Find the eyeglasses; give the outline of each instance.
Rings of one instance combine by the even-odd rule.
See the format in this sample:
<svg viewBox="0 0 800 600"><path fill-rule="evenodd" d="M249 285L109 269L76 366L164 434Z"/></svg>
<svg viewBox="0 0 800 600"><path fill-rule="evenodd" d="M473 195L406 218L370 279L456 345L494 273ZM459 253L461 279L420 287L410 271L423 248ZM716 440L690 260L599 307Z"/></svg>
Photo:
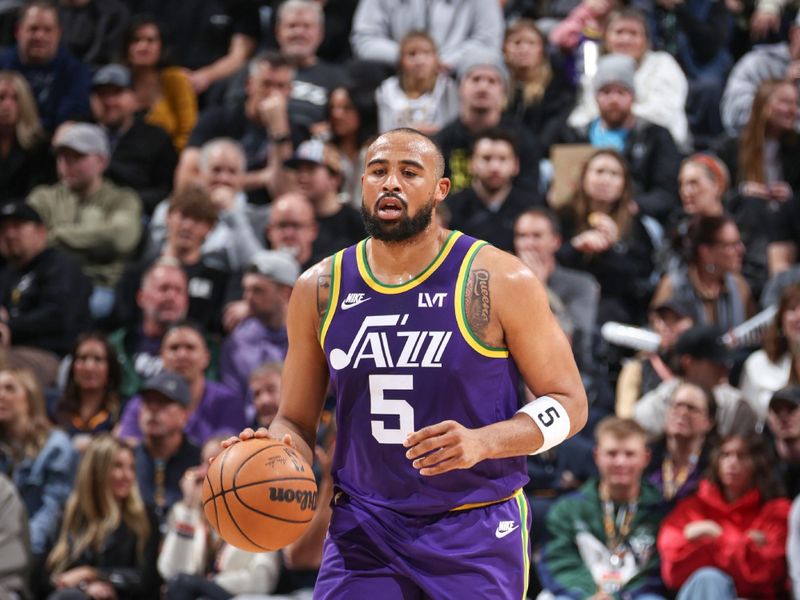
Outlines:
<svg viewBox="0 0 800 600"><path fill-rule="evenodd" d="M311 224L307 223L286 221L278 222L270 223L269 226L278 229L291 229L298 230L306 228Z"/></svg>
<svg viewBox="0 0 800 600"><path fill-rule="evenodd" d="M738 249L744 246L744 245L741 239L734 241L715 241L713 245L721 247L725 250L731 250Z"/></svg>
<svg viewBox="0 0 800 600"><path fill-rule="evenodd" d="M706 414L707 411L703 408L684 402L677 401L670 404L670 409L676 411L681 409L685 410L692 415L697 415Z"/></svg>

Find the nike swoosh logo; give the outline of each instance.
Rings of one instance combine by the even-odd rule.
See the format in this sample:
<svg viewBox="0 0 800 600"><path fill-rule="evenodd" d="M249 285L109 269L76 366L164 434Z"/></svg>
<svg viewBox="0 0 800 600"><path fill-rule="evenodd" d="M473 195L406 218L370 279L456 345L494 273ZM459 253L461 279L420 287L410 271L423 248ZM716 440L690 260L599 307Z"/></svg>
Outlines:
<svg viewBox="0 0 800 600"><path fill-rule="evenodd" d="M369 297L350 303L345 302L344 300L341 304L341 310L348 310L372 299Z"/></svg>
<svg viewBox="0 0 800 600"><path fill-rule="evenodd" d="M499 530L499 529L495 531L496 538L500 539L505 537L519 528L518 524L510 529L503 531Z"/></svg>

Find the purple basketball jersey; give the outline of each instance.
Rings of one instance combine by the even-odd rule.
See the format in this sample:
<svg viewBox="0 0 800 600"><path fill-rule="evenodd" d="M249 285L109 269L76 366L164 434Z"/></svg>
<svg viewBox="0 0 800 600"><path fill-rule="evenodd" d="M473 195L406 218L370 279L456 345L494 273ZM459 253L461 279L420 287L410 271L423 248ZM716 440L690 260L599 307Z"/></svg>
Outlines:
<svg viewBox="0 0 800 600"><path fill-rule="evenodd" d="M413 468L402 444L409 433L445 420L454 420L468 428L477 428L511 418L518 407L518 371L506 348L485 347L471 332L464 313L464 289L472 260L484 243L454 231L434 261L415 279L400 285L381 284L371 273L366 256L366 240L334 255L330 304L321 327L320 339L327 358L332 386L337 399L337 441L333 467L334 483L349 495L364 502L408 514L433 515L466 505L493 502L510 496L528 481L524 457L481 461L469 470L459 470L436 476L422 476Z"/></svg>

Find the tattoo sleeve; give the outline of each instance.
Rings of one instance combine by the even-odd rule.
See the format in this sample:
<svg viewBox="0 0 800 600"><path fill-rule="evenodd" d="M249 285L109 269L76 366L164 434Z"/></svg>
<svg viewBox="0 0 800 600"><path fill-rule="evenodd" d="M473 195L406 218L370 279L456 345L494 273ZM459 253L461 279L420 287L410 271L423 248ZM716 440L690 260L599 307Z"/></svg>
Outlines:
<svg viewBox="0 0 800 600"><path fill-rule="evenodd" d="M327 311L330 295L331 279L331 275L322 275L318 277L317 286L317 298L318 314L323 319Z"/></svg>
<svg viewBox="0 0 800 600"><path fill-rule="evenodd" d="M469 274L465 291L465 306L467 321L474 334L480 338L485 338L488 331L491 315L490 290L489 291L490 275L488 270L476 269Z"/></svg>

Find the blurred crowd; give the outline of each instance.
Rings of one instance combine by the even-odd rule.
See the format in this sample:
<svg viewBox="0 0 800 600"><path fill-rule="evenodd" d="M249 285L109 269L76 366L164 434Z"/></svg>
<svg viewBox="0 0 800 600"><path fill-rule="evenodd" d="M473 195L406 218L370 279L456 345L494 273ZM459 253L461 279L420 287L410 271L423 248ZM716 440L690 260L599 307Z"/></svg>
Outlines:
<svg viewBox="0 0 800 600"><path fill-rule="evenodd" d="M513 253L545 283L552 309L570 340L590 399L590 422L580 435L528 460L533 552L528 597L614 599L800 598L800 442L800 16L794 0L0 0L0 600L311 598L334 493L335 402L327 400L317 444L318 512L304 536L283 550L255 555L229 546L209 528L202 514L201 483L222 439L248 426L268 426L277 412L286 345L286 310L293 285L305 268L362 238L360 177L365 149L379 133L410 126L432 136L443 152L453 191L435 214L441 223Z"/></svg>

